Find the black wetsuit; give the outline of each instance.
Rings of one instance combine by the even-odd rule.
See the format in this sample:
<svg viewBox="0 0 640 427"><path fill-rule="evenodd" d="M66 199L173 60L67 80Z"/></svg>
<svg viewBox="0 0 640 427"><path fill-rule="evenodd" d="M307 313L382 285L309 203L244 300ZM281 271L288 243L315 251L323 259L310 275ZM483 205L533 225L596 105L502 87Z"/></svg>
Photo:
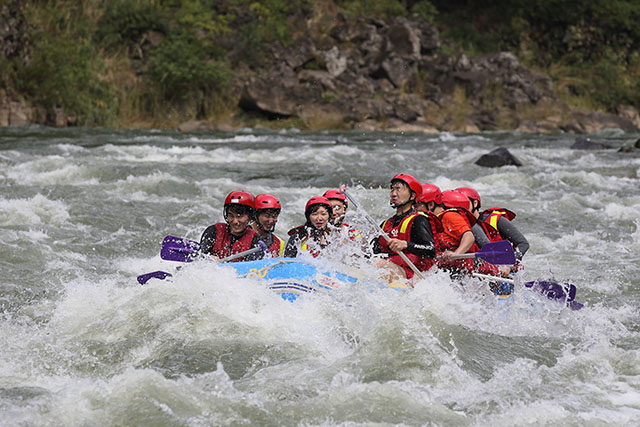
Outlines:
<svg viewBox="0 0 640 427"><path fill-rule="evenodd" d="M410 231L410 239L407 243L407 249L404 251L429 259L436 257L435 245L433 233L429 219L423 215L417 215L413 220ZM408 215L417 213L411 210L402 214L391 217L388 221L392 221L392 227L398 226ZM374 238L372 242L373 253L381 253L380 238ZM381 228L383 227L384 223L382 223Z"/></svg>

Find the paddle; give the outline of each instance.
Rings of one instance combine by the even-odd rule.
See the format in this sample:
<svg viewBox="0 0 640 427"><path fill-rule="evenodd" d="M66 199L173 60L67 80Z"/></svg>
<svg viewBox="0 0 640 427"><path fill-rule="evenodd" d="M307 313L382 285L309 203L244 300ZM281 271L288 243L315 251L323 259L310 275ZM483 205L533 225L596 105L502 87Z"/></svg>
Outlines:
<svg viewBox="0 0 640 427"><path fill-rule="evenodd" d="M483 245L481 249L474 253L457 254L451 255L450 259L475 258L479 258L491 264L508 265L512 265L516 263L515 255L512 244L509 241L503 240L502 241L492 242Z"/></svg>
<svg viewBox="0 0 640 427"><path fill-rule="evenodd" d="M146 284L150 279L155 278L162 280L163 280L168 277L172 277L172 274L167 272L161 271L156 271L152 272L140 275L137 278L138 284L142 285Z"/></svg>
<svg viewBox="0 0 640 427"><path fill-rule="evenodd" d="M561 284L551 281L540 280L538 281L531 281L523 283L526 287L536 291L544 295L548 298L566 302L567 306L573 310L580 310L584 305L574 300L577 290L575 285L568 283ZM474 272L472 275L474 277L513 284L516 282L512 279L489 275Z"/></svg>
<svg viewBox="0 0 640 427"><path fill-rule="evenodd" d="M160 255L163 260L167 260L181 262L192 262L198 253L200 245L199 242L192 240L168 235L163 240Z"/></svg>
<svg viewBox="0 0 640 427"><path fill-rule="evenodd" d="M389 242L391 238L388 235L373 219L368 214L346 190L346 184L340 185L340 189L350 201L356 209L362 211L365 217L369 223L373 225L386 241ZM424 277L418 269L409 259L403 252L397 252L402 259L414 272L420 279L424 279Z"/></svg>
<svg viewBox="0 0 640 427"><path fill-rule="evenodd" d="M218 263L223 263L233 261L233 260L259 252L268 250L267 245L261 240L257 242L259 246L250 249L218 260ZM150 279L155 278L162 280L168 277L172 277L172 274L167 272L161 271L156 271L144 274L137 277L137 281L142 285L146 284ZM172 236L168 236L164 239L171 238L171 239L188 240L186 239L177 238ZM190 257L184 262L190 262L194 259ZM176 260L175 258L170 260ZM180 253L176 251L175 253Z"/></svg>

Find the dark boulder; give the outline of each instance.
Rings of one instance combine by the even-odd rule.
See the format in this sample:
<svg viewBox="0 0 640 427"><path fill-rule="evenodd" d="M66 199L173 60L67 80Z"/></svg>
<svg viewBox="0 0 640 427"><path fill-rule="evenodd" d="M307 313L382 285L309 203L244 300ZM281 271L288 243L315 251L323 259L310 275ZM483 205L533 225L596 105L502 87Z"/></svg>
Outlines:
<svg viewBox="0 0 640 427"><path fill-rule="evenodd" d="M610 149L614 147L612 147L605 144L600 143L592 141L588 138L578 137L575 141L569 148L579 150L595 150Z"/></svg>
<svg viewBox="0 0 640 427"><path fill-rule="evenodd" d="M498 167L511 165L518 166L522 166L521 162L509 152L509 150L503 147L499 147L486 154L483 155L474 163L480 166L487 167Z"/></svg>

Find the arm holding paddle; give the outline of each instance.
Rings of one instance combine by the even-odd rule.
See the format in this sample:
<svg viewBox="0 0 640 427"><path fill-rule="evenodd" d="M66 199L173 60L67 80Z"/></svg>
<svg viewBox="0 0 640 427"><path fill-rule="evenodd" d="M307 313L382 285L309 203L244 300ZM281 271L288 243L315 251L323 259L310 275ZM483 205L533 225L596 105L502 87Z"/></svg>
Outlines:
<svg viewBox="0 0 640 427"><path fill-rule="evenodd" d="M454 251L444 251L441 256L444 260L453 259L470 258L467 256L457 256L460 255L466 255L468 250L472 247L475 241L474 237L471 231L468 231L463 234L460 244Z"/></svg>

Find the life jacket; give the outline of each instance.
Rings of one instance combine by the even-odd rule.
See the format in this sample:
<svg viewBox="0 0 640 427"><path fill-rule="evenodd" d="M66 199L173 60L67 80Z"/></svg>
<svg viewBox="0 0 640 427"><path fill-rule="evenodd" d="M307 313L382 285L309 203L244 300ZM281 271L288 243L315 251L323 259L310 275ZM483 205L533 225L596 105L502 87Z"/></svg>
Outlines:
<svg viewBox="0 0 640 427"><path fill-rule="evenodd" d="M272 257L280 257L283 255L285 246L285 241L277 236L275 234L271 233L273 240L271 244L268 248L268 250L271 254Z"/></svg>
<svg viewBox="0 0 640 427"><path fill-rule="evenodd" d="M394 227L390 217L383 223L382 228L390 238L394 238L406 241L410 241L410 236L411 228L415 219L419 215L423 215L429 219L433 233L434 226L437 230L437 225L440 221L436 218L432 223L432 218L428 214L421 212L413 212L406 217L398 224ZM415 273L399 255L389 249L388 243L385 238L380 237L380 246L381 252L389 254L389 260L403 268L408 279L412 278ZM435 259L426 258L412 253L404 252L408 259L416 266L419 271L425 271L431 268L435 263ZM440 229L442 229L442 225L440 222Z"/></svg>
<svg viewBox="0 0 640 427"><path fill-rule="evenodd" d="M488 215L483 221L491 225L494 229L498 230L498 221L503 214L509 221L513 220L515 218L516 214L509 210L502 208L493 208L485 210L481 213L481 216Z"/></svg>
<svg viewBox="0 0 640 427"><path fill-rule="evenodd" d="M503 240L497 228L493 226L487 222L483 220L478 219L476 223L481 227L486 235L490 242L495 242Z"/></svg>
<svg viewBox="0 0 640 427"><path fill-rule="evenodd" d="M479 222L487 224L487 226L495 230L497 234L497 240L505 240L500 234L498 230L498 223L499 219L503 216L511 221L516 217L515 213L507 209L503 208L491 208L483 211L479 216L489 215L483 220L479 220ZM517 262L513 268L514 271L520 270L521 266L520 262ZM515 245L511 242L515 249ZM489 237L491 241L495 241L493 240Z"/></svg>
<svg viewBox="0 0 640 427"><path fill-rule="evenodd" d="M231 236L228 225L225 223L215 223L216 233L216 237L212 249L211 254L219 258L223 258L235 254L251 249L253 239L256 235L255 231L248 227L243 235L231 245ZM234 260L237 261L243 261L244 257Z"/></svg>
<svg viewBox="0 0 640 427"><path fill-rule="evenodd" d="M463 259L449 260L445 261L441 259L436 262L440 268L453 271L464 271L469 272L474 269L474 260L470 258ZM475 216L465 208L457 207L446 209L437 215L441 221L445 215L458 214L462 216L468 224L470 229L476 221ZM461 236L459 236L456 242L452 242L444 238L445 234L443 230L437 241L438 250L441 252L447 251L455 251L461 243ZM468 253L477 252L479 248L475 242L467 252Z"/></svg>
<svg viewBox="0 0 640 427"><path fill-rule="evenodd" d="M321 249L327 246L322 246L319 242L314 242L315 244L310 245L309 242L310 237L306 225L301 225L292 229L288 231L289 236L297 235L297 237L300 241L300 251L308 251L311 256L315 258L320 255L320 249Z"/></svg>
<svg viewBox="0 0 640 427"><path fill-rule="evenodd" d="M361 235L356 229L345 223L341 223L341 227L344 227L347 231L347 235L350 240L353 241L361 237ZM338 229L339 232L342 229Z"/></svg>

